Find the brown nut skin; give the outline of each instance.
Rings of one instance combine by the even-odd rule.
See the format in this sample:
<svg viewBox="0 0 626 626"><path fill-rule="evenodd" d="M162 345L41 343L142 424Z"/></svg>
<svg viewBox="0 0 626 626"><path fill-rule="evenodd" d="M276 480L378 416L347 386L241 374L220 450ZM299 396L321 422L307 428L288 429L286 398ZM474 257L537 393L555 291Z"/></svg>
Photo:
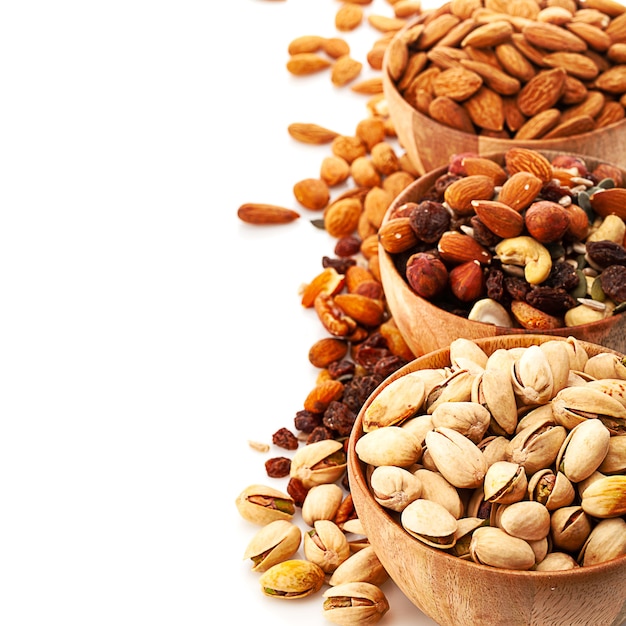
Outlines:
<svg viewBox="0 0 626 626"><path fill-rule="evenodd" d="M412 289L420 296L426 299L431 299L437 296L444 290L448 283L448 271L445 265L439 258L432 254L423 252L414 254L410 257L406 266L406 274L407 280Z"/></svg>
<svg viewBox="0 0 626 626"><path fill-rule="evenodd" d="M545 200L541 200L530 205L526 211L524 220L526 228L531 236L541 243L551 243L557 241L562 238L567 231L570 225L570 215L562 206L555 202Z"/></svg>
<svg viewBox="0 0 626 626"><path fill-rule="evenodd" d="M449 274L449 282L451 290L458 299L464 302L472 302L479 299L483 296L485 288L485 279L482 267L478 261L470 261L454 267Z"/></svg>

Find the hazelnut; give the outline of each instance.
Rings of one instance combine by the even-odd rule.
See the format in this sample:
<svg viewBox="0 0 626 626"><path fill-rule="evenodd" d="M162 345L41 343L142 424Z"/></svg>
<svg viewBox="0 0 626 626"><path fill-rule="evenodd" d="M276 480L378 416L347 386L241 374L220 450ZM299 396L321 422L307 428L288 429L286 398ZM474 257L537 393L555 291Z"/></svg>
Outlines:
<svg viewBox="0 0 626 626"><path fill-rule="evenodd" d="M426 299L431 299L440 294L448 284L448 271L442 260L433 254L424 252L414 253L408 260L406 267L406 274L407 280L412 289L420 296Z"/></svg>
<svg viewBox="0 0 626 626"><path fill-rule="evenodd" d="M450 289L457 298L463 302L470 302L480 299L483 295L485 287L485 282L484 273L482 267L478 261L473 260L464 263L453 268L449 274L449 281Z"/></svg>
<svg viewBox="0 0 626 626"><path fill-rule="evenodd" d="M545 200L541 200L530 205L526 211L524 220L526 228L531 236L541 243L545 244L557 241L563 237L570 225L570 217L568 213L562 206L555 202Z"/></svg>

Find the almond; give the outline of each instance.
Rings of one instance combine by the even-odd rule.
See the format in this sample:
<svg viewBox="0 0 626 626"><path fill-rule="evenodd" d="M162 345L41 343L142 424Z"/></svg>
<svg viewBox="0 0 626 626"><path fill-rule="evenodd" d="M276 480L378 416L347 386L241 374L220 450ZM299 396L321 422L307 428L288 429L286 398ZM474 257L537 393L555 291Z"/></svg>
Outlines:
<svg viewBox="0 0 626 626"><path fill-rule="evenodd" d="M341 184L349 178L350 174L350 166L343 158L332 155L324 158L320 166L320 178L325 181L328 186L332 187Z"/></svg>
<svg viewBox="0 0 626 626"><path fill-rule="evenodd" d="M509 148L505 154L505 164L511 176L517 172L524 171L533 174L544 183L549 183L552 179L552 166L549 160L545 156L534 150L520 147Z"/></svg>
<svg viewBox="0 0 626 626"><path fill-rule="evenodd" d="M560 104L567 106L580 103L580 102L584 101L588 94L588 90L585 84L578 79L568 75L565 79L563 92L560 100Z"/></svg>
<svg viewBox="0 0 626 626"><path fill-rule="evenodd" d="M438 45L426 53L428 60L434 65L443 70L452 68L456 68L460 66L460 60L469 58L466 51L448 46Z"/></svg>
<svg viewBox="0 0 626 626"><path fill-rule="evenodd" d="M539 47L532 44L526 39L522 33L513 33L511 37L511 42L518 51L527 58L530 62L538 67L545 67L543 59L545 53L546 52Z"/></svg>
<svg viewBox="0 0 626 626"><path fill-rule="evenodd" d="M332 58L337 59L345 55L350 54L350 48L348 43L344 39L337 37L332 37L330 38L325 38L322 43L322 49L326 54Z"/></svg>
<svg viewBox="0 0 626 626"><path fill-rule="evenodd" d="M502 97L505 125L511 133L517 132L527 120L526 116L520 111L515 97Z"/></svg>
<svg viewBox="0 0 626 626"><path fill-rule="evenodd" d="M600 74L595 81L595 86L598 88L611 94L621 94L626 92L626 64L616 65L605 71Z"/></svg>
<svg viewBox="0 0 626 626"><path fill-rule="evenodd" d="M619 16L626 13L626 7L615 0L586 0L585 6L592 9L596 9L601 12L612 17Z"/></svg>
<svg viewBox="0 0 626 626"><path fill-rule="evenodd" d="M381 324L379 330L380 334L384 337L387 342L390 351L395 355L407 361L414 360L415 356L412 352L393 318L389 318Z"/></svg>
<svg viewBox="0 0 626 626"><path fill-rule="evenodd" d="M509 40L514 31L513 27L510 21L506 20L496 20L485 24L479 25L470 33L465 37L461 43L461 47L472 46L478 48L486 48L496 46Z"/></svg>
<svg viewBox="0 0 626 626"><path fill-rule="evenodd" d="M349 293L355 293L361 284L375 280L373 274L366 268L360 265L350 265L346 271L345 277L346 281L346 288Z"/></svg>
<svg viewBox="0 0 626 626"><path fill-rule="evenodd" d="M598 67L589 57L579 53L562 51L547 54L544 58L544 62L550 67L561 67L570 75L585 81L593 80L598 75L599 71Z"/></svg>
<svg viewBox="0 0 626 626"><path fill-rule="evenodd" d="M444 125L464 132L471 133L475 132L474 126L468 113L464 107L450 98L444 97L436 97L430 103L428 109L428 113L434 120L439 122Z"/></svg>
<svg viewBox="0 0 626 626"><path fill-rule="evenodd" d="M308 75L319 72L329 67L331 63L329 59L323 57L316 53L305 53L292 54L286 65L288 71L295 76L301 76Z"/></svg>
<svg viewBox="0 0 626 626"><path fill-rule="evenodd" d="M439 40L437 47L443 46L454 47L460 46L462 40L476 27L476 22L472 19L465 19L449 30L447 34Z"/></svg>
<svg viewBox="0 0 626 626"><path fill-rule="evenodd" d="M385 309L380 301L355 293L339 293L334 298L335 304L347 315L363 326L370 327L377 326L384 321L385 315Z"/></svg>
<svg viewBox="0 0 626 626"><path fill-rule="evenodd" d="M319 294L335 295L341 291L345 284L345 278L343 274L339 274L335 268L327 267L314 277L312 281L304 286L301 296L301 302L302 306L309 308L314 306L314 302Z"/></svg>
<svg viewBox="0 0 626 626"><path fill-rule="evenodd" d="M561 116L560 110L556 108L550 108L538 113L526 121L523 126L519 128L515 135L515 140L530 140L542 138L548 132L552 129L559 123Z"/></svg>
<svg viewBox="0 0 626 626"><path fill-rule="evenodd" d="M302 53L313 53L318 51L321 49L324 38L320 36L312 35L306 35L295 38L288 44L288 52L290 55L294 55Z"/></svg>
<svg viewBox="0 0 626 626"><path fill-rule="evenodd" d="M511 174L509 178L502 187L498 196L499 201L506 204L518 212L522 211L529 206L534 200L543 186L543 181L533 174L525 170L521 170Z"/></svg>
<svg viewBox="0 0 626 626"><path fill-rule="evenodd" d="M482 264L488 264L491 260L491 255L489 251L481 245L472 237L459 232L452 231L448 231L441 236L437 246L441 258L445 261L454 264L460 264L466 262L475 260Z"/></svg>
<svg viewBox="0 0 626 626"><path fill-rule="evenodd" d="M517 211L501 201L473 200L472 204L476 214L484 225L493 233L502 238L510 238L520 235L524 227L524 217Z"/></svg>
<svg viewBox="0 0 626 626"><path fill-rule="evenodd" d="M623 105L619 102L614 101L606 102L602 110L595 119L596 124L596 128L604 127L622 120L625 116L625 110Z"/></svg>
<svg viewBox="0 0 626 626"><path fill-rule="evenodd" d="M361 120L357 123L356 131L356 135L367 148L369 151L377 144L385 140L385 129L383 120L378 117L369 117Z"/></svg>
<svg viewBox="0 0 626 626"><path fill-rule="evenodd" d="M417 48L420 50L426 50L431 48L443 38L453 28L461 21L458 16L448 13L442 13L432 19L425 25L417 42Z"/></svg>
<svg viewBox="0 0 626 626"><path fill-rule="evenodd" d="M378 240L384 250L390 253L397 253L405 251L417 244L418 240L411 226L409 217L402 217L388 221L378 230Z"/></svg>
<svg viewBox="0 0 626 626"><path fill-rule="evenodd" d="M517 99L517 103L523 114L530 117L546 109L551 108L557 103L564 89L566 74L565 70L561 68L553 68L555 69L542 70L523 86L518 95Z"/></svg>
<svg viewBox="0 0 626 626"><path fill-rule="evenodd" d="M586 98L580 103L565 110L562 114L562 121L567 121L570 119L584 115L594 117L600 113L604 106L606 101L606 98L603 93L597 90L589 90L587 94Z"/></svg>
<svg viewBox="0 0 626 626"><path fill-rule="evenodd" d="M406 68L409 56L408 48L401 38L394 38L386 49L388 50L388 59L387 70L391 78L395 81L399 80Z"/></svg>
<svg viewBox="0 0 626 626"><path fill-rule="evenodd" d="M593 193L590 199L593 210L602 217L614 214L626 221L626 188L620 187L613 188L604 190Z"/></svg>
<svg viewBox="0 0 626 626"><path fill-rule="evenodd" d="M613 63L618 64L622 64L626 63L626 43L613 43L607 51L607 56Z"/></svg>
<svg viewBox="0 0 626 626"><path fill-rule="evenodd" d="M421 9L421 0L399 0L393 3L393 9L394 15L398 18L407 18L420 13Z"/></svg>
<svg viewBox="0 0 626 626"><path fill-rule="evenodd" d="M399 169L398 158L392 145L386 142L380 142L371 147L371 159L374 166L381 175L387 176L393 173Z"/></svg>
<svg viewBox="0 0 626 626"><path fill-rule="evenodd" d="M609 49L612 42L609 34L604 30L596 25L583 22L578 22L572 21L564 25L566 28L586 42L588 47L600 52L604 52Z"/></svg>
<svg viewBox="0 0 626 626"><path fill-rule="evenodd" d="M282 224L291 222L299 218L300 214L293 210L284 207L263 203L245 203L239 207L237 214L239 218L246 223L259 225L270 224Z"/></svg>
<svg viewBox="0 0 626 626"><path fill-rule="evenodd" d="M521 87L520 81L516 78L494 66L488 63L468 59L459 61L462 65L479 75L487 86L499 94L504 96L518 93Z"/></svg>
<svg viewBox="0 0 626 626"><path fill-rule="evenodd" d="M463 103L464 108L466 109L470 118L475 125L482 129L490 131L499 131L503 130L504 124L504 111L502 97L495 91L483 85L473 96Z"/></svg>
<svg viewBox="0 0 626 626"><path fill-rule="evenodd" d="M330 193L327 184L322 180L318 178L308 178L297 182L293 188L294 195L298 202L307 209L316 210L324 209L327 205L330 198Z"/></svg>
<svg viewBox="0 0 626 626"><path fill-rule="evenodd" d="M316 413L322 413L327 409L331 402L340 399L344 391L344 384L338 380L330 379L316 384L314 388L308 393L304 400L303 405L303 409ZM349 334L347 332L343 334Z"/></svg>
<svg viewBox="0 0 626 626"><path fill-rule="evenodd" d="M433 82L433 90L435 96L445 96L459 102L465 100L477 92L483 82L482 77L473 71L459 66L446 69L437 75Z"/></svg>
<svg viewBox="0 0 626 626"><path fill-rule="evenodd" d="M547 50L557 51L584 52L587 48L586 42L575 34L557 25L545 22L534 22L523 28L522 33L526 40L531 44Z"/></svg>
<svg viewBox="0 0 626 626"><path fill-rule="evenodd" d="M474 211L472 203L473 200L489 200L493 198L494 192L494 181L490 176L482 175L467 175L455 181L446 187L444 194L444 199L451 209L460 215L471 215Z"/></svg>
<svg viewBox="0 0 626 626"><path fill-rule="evenodd" d="M312 144L326 144L331 142L339 133L314 123L293 123L288 126L288 132L292 138L303 143Z"/></svg>
<svg viewBox="0 0 626 626"><path fill-rule="evenodd" d="M337 30L345 32L353 30L359 26L363 20L363 8L358 4L351 2L343 2L335 14L335 26Z"/></svg>
<svg viewBox="0 0 626 626"><path fill-rule="evenodd" d="M357 228L360 216L362 212L363 208L361 201L355 198L346 198L335 201L329 205L324 214L324 225L325 229L331 237L339 238L353 234Z"/></svg>
<svg viewBox="0 0 626 626"><path fill-rule="evenodd" d="M315 367L321 368L325 368L333 362L341 360L347 355L348 349L348 345L346 341L335 337L325 337L318 340L310 347L308 355L309 362Z"/></svg>
<svg viewBox="0 0 626 626"><path fill-rule="evenodd" d="M506 72L510 75L524 82L528 81L535 75L536 71L534 65L510 42L505 42L495 47L495 53L498 60Z"/></svg>
<svg viewBox="0 0 626 626"><path fill-rule="evenodd" d="M342 86L347 84L357 78L361 72L363 66L362 63L354 59L349 55L345 55L338 58L334 63L331 70L331 82L336 86Z"/></svg>
<svg viewBox="0 0 626 626"><path fill-rule="evenodd" d="M382 181L381 176L374 166L370 157L366 156L359 156L350 165L351 176L356 184L360 186L369 188L380 185Z"/></svg>
<svg viewBox="0 0 626 626"><path fill-rule="evenodd" d="M350 163L357 157L366 155L366 148L362 141L356 136L339 135L332 140L331 148L334 155L339 156Z"/></svg>
<svg viewBox="0 0 626 626"><path fill-rule="evenodd" d="M452 0L449 4L451 13L464 20L471 18L475 10L483 7L482 0Z"/></svg>
<svg viewBox="0 0 626 626"><path fill-rule="evenodd" d="M402 29L406 24L406 20L402 18L383 16L385 15L371 14L367 18L368 23L375 29L381 32L393 32Z"/></svg>
<svg viewBox="0 0 626 626"><path fill-rule="evenodd" d="M382 77L376 76L361 81L351 86L351 90L356 93L365 94L376 94L383 93Z"/></svg>
<svg viewBox="0 0 626 626"><path fill-rule="evenodd" d="M500 165L493 160L488 158L477 156L468 156L462 156L461 165L466 175L484 175L490 177L495 185L500 186L507 180L508 174Z"/></svg>

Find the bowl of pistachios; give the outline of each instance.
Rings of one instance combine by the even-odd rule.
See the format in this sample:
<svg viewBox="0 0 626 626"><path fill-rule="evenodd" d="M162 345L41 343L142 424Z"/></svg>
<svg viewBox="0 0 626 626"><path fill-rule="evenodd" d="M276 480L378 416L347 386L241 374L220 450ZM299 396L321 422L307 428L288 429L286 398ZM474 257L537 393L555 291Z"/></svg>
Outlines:
<svg viewBox="0 0 626 626"><path fill-rule="evenodd" d="M514 147L502 153L480 155L473 153L451 154L448 164L419 177L394 199L388 208L379 231L379 268L389 310L415 357L446 346L456 337L476 338L512 334L544 334L574 337L626 353L626 187L626 171L621 167L584 155Z"/></svg>
<svg viewBox="0 0 626 626"><path fill-rule="evenodd" d="M626 360L621 353L574 338L536 334L499 336L472 340L459 337L448 346L415 359L386 379L365 402L359 414L348 445L348 476L354 506L369 541L389 575L418 609L442 626L552 625L569 626L575 623L608 626L620 624L626 619Z"/></svg>

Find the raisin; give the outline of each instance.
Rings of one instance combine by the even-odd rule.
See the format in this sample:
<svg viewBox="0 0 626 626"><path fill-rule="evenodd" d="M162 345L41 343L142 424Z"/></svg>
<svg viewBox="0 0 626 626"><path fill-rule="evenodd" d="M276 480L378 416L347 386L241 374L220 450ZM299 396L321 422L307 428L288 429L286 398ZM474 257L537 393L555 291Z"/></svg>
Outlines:
<svg viewBox="0 0 626 626"><path fill-rule="evenodd" d="M541 190L539 195L544 199L550 201L557 202L565 196L570 196L568 197L573 198L573 194L570 189L561 186L558 182L552 181L543 186Z"/></svg>
<svg viewBox="0 0 626 626"><path fill-rule="evenodd" d="M266 461L265 464L266 471L268 476L274 478L283 478L289 475L291 466L291 459L284 457L274 457Z"/></svg>
<svg viewBox="0 0 626 626"><path fill-rule="evenodd" d="M328 428L337 432L339 436L346 437L350 435L354 423L356 419L356 413L349 408L345 403L338 401L332 401L324 413L323 420L323 424Z"/></svg>
<svg viewBox="0 0 626 626"><path fill-rule="evenodd" d="M557 287L537 286L530 290L526 297L526 302L532 306L546 313L556 316L564 314L569 309L576 305L576 301L566 290Z"/></svg>
<svg viewBox="0 0 626 626"><path fill-rule="evenodd" d="M626 267L622 265L611 265L605 269L600 275L600 283L605 294L617 304L626 302Z"/></svg>
<svg viewBox="0 0 626 626"><path fill-rule="evenodd" d="M291 477L289 481L286 488L287 492L294 502L295 506L301 508L308 492L308 489L304 485L301 480L295 477Z"/></svg>
<svg viewBox="0 0 626 626"><path fill-rule="evenodd" d="M434 191L439 201L443 201L444 194L447 187L457 180L461 179L461 176L449 173L446 173L436 179L434 186Z"/></svg>
<svg viewBox="0 0 626 626"><path fill-rule="evenodd" d="M325 268L331 267L335 269L339 274L345 274L348 268L357 264L355 258L339 258L333 259L325 255L322 260L322 266Z"/></svg>
<svg viewBox="0 0 626 626"><path fill-rule="evenodd" d="M305 433L309 433L322 424L322 414L309 411L304 409L297 412L293 422L296 429Z"/></svg>
<svg viewBox="0 0 626 626"><path fill-rule="evenodd" d="M626 266L626 249L619 244L609 240L600 240L586 243L586 253L591 262L603 268L613 265L617 265Z"/></svg>
<svg viewBox="0 0 626 626"><path fill-rule="evenodd" d="M358 412L371 394L382 381L383 377L377 374L373 374L356 377L345 384L342 400L352 411Z"/></svg>
<svg viewBox="0 0 626 626"><path fill-rule="evenodd" d="M360 238L354 235L348 235L338 239L335 245L334 251L337 256L341 258L350 257L359 253L361 246L361 242Z"/></svg>
<svg viewBox="0 0 626 626"><path fill-rule="evenodd" d="M434 243L438 241L443 233L449 229L451 216L447 209L439 202L426 200L419 203L411 212L409 219L409 223L418 238L422 241L428 243Z"/></svg>
<svg viewBox="0 0 626 626"><path fill-rule="evenodd" d="M294 450L298 448L299 444L298 440L294 434L290 430L286 428L281 428L272 435L272 440L273 444L279 447L289 450Z"/></svg>
<svg viewBox="0 0 626 626"><path fill-rule="evenodd" d="M320 425L312 430L308 437L307 436L306 444L309 444L324 440L335 439L335 433L330 429L323 425Z"/></svg>
<svg viewBox="0 0 626 626"><path fill-rule="evenodd" d="M492 268L494 267L488 269L486 277L486 289L487 297L497 301L501 303L505 296L504 281L504 272L498 268Z"/></svg>
<svg viewBox="0 0 626 626"><path fill-rule="evenodd" d="M493 247L502 239L494 233L475 215L470 218L470 223L473 233L473 237L477 242L486 247Z"/></svg>
<svg viewBox="0 0 626 626"><path fill-rule="evenodd" d="M579 283L579 277L573 265L564 261L558 261L554 263L548 278L544 281L543 286L559 288L569 291L573 290Z"/></svg>
<svg viewBox="0 0 626 626"><path fill-rule="evenodd" d="M504 281L504 286L506 291L513 300L525 301L527 295L531 288L531 285L525 280L521 278L513 276L505 276Z"/></svg>
<svg viewBox="0 0 626 626"><path fill-rule="evenodd" d="M385 378L399 369L408 363L406 360L394 354L379 360L374 367L373 373L382 377Z"/></svg>
<svg viewBox="0 0 626 626"><path fill-rule="evenodd" d="M335 361L327 365L327 370L330 377L336 380L341 380L353 377L355 372L356 367L353 361L345 360Z"/></svg>

